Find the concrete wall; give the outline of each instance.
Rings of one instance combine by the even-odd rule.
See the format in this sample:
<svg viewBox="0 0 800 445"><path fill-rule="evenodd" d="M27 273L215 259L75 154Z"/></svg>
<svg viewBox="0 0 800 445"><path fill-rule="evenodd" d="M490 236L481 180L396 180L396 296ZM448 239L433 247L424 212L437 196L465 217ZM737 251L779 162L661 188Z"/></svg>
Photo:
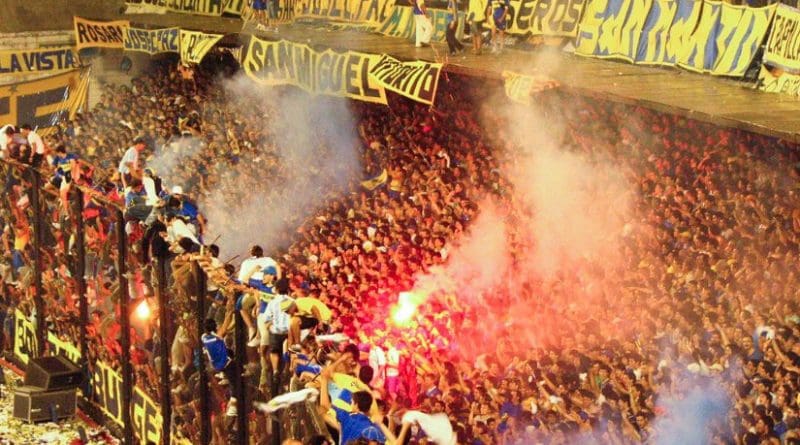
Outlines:
<svg viewBox="0 0 800 445"><path fill-rule="evenodd" d="M108 20L120 15L124 7L124 0L1 0L3 12L0 21L0 32L10 33L34 31L67 30L73 28L73 15L81 16L87 18Z"/></svg>

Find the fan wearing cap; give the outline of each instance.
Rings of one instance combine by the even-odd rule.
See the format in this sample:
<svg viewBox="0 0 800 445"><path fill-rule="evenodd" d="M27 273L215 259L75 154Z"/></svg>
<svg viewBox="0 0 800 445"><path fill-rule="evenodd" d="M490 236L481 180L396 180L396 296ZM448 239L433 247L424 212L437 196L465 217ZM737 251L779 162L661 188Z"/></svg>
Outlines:
<svg viewBox="0 0 800 445"><path fill-rule="evenodd" d="M118 171L120 175L123 187L125 189L132 178L139 175L140 167L140 155L146 146L146 141L140 137L134 140L134 145L128 148L124 154L118 166Z"/></svg>
<svg viewBox="0 0 800 445"><path fill-rule="evenodd" d="M199 212L197 205L184 194L184 189L180 186L174 186L171 190L171 194L169 206L175 210L176 215L185 219L197 226L199 235L202 235L205 221L201 214Z"/></svg>

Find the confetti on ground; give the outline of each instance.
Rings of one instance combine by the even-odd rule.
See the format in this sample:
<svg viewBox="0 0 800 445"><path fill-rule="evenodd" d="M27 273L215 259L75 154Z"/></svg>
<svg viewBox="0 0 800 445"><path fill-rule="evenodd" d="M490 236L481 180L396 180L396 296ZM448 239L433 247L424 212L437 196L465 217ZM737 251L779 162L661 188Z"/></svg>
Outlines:
<svg viewBox="0 0 800 445"><path fill-rule="evenodd" d="M33 424L13 417L13 388L22 384L22 379L16 374L7 369L0 367L0 372L4 372L6 385L0 385L0 445L115 445L120 443L102 429L93 428L78 416L55 423L50 422ZM88 441L83 443L80 439L79 427L85 430Z"/></svg>

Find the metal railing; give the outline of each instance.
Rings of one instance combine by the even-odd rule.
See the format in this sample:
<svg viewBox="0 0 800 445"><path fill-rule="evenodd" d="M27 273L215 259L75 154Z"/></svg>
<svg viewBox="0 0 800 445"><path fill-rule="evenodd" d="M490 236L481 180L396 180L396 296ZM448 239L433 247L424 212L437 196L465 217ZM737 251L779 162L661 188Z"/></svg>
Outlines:
<svg viewBox="0 0 800 445"><path fill-rule="evenodd" d="M46 180L50 173L10 159L0 159L0 174L4 180L4 199L0 206L4 243L2 292L16 319L10 352L12 361L24 368L30 358L63 353L84 369L87 379L82 388L82 407L128 443L175 443L208 444L212 442L212 411L219 413L218 389L200 345L208 304L207 275L196 256L145 259L136 255L148 249L127 223L124 205L85 183L72 182L69 187L59 187ZM225 443L251 444L250 418L266 423L266 418L252 415L252 403L259 393L258 373L245 373L247 363L246 326L237 309L234 328L231 394L237 401L237 418ZM327 433L314 405L304 404L284 411L272 427L272 443L279 443L283 435L308 437ZM195 360L188 373L189 388L177 388L171 356L177 330L183 328ZM137 320L133 313L153 298L159 312L155 320ZM214 285L235 299L237 290L222 282ZM174 402L189 390L189 403L176 406ZM177 264L191 276L176 276ZM198 408L192 413L186 406Z"/></svg>

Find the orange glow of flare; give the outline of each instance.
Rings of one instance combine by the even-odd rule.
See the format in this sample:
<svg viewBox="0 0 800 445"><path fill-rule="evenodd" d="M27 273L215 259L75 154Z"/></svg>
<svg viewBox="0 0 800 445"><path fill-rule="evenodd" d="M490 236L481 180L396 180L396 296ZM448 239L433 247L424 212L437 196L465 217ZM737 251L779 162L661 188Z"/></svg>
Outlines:
<svg viewBox="0 0 800 445"><path fill-rule="evenodd" d="M148 320L151 316L151 309L146 299L145 299L136 307L135 312L136 317L141 320Z"/></svg>
<svg viewBox="0 0 800 445"><path fill-rule="evenodd" d="M391 309L391 317L394 324L400 327L405 327L409 326L414 317L421 302L420 296L412 294L411 292L401 292L398 296L398 303Z"/></svg>

